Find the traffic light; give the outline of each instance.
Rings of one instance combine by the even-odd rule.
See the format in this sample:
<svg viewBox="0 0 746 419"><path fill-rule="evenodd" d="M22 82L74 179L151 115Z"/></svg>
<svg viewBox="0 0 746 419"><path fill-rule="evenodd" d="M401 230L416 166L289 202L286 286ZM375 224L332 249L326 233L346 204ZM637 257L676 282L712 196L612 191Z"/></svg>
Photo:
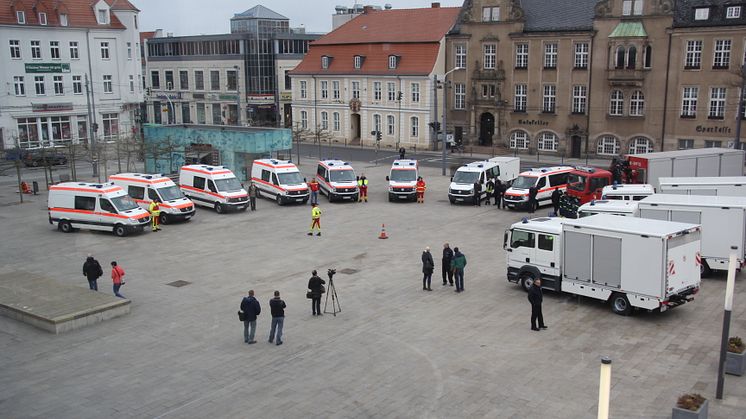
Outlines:
<svg viewBox="0 0 746 419"><path fill-rule="evenodd" d="M435 121L428 124L431 128L437 132L439 132L441 127L440 122L436 121Z"/></svg>
<svg viewBox="0 0 746 419"><path fill-rule="evenodd" d="M381 141L382 136L380 131L376 131L376 141L379 142Z"/></svg>

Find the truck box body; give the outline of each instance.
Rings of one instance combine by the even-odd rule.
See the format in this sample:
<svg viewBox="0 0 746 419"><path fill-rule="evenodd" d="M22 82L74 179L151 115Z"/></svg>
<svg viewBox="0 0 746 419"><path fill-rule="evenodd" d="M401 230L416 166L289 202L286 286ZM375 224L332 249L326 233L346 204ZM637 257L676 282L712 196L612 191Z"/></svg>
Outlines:
<svg viewBox="0 0 746 419"><path fill-rule="evenodd" d="M728 260L731 246L735 246L739 263L743 263L746 238L746 198L740 197L685 195L655 194L638 202L639 216L643 218L700 224L702 228L701 258L705 260L703 274L709 269L727 270Z"/></svg>
<svg viewBox="0 0 746 419"><path fill-rule="evenodd" d="M503 184L510 184L519 174L521 172L520 167L520 158L516 157L503 156L493 157L487 161L493 162L498 164L499 171L497 177Z"/></svg>
<svg viewBox="0 0 746 419"><path fill-rule="evenodd" d="M732 176L728 177L665 177L659 179L659 192L666 194L697 195L718 196L733 196L746 197L746 176Z"/></svg>
<svg viewBox="0 0 746 419"><path fill-rule="evenodd" d="M658 189L660 177L701 177L724 176L742 176L744 168L744 150L721 148L703 148L701 149L694 149L627 155L626 157L630 164L631 169L637 171L637 182L651 184Z"/></svg>

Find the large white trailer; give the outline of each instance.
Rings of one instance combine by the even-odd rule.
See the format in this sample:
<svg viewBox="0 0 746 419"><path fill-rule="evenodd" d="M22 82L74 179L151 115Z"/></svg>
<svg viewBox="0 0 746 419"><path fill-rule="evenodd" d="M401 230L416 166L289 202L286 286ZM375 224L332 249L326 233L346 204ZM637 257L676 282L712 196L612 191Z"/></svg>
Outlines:
<svg viewBox="0 0 746 419"><path fill-rule="evenodd" d="M505 235L504 248L507 254L508 280L519 284L527 291L536 278L542 279L542 288L584 296L609 302L614 312L621 315L630 315L635 308L664 311L692 300L699 290L700 274L697 255L700 247L700 227L693 224L659 221L630 217L600 214L578 219L540 218L514 223Z"/></svg>
<svg viewBox="0 0 746 419"><path fill-rule="evenodd" d="M659 185L659 177L702 177L725 176L742 176L744 172L744 150L721 148L702 148L662 152L626 155L631 168L637 172L636 182L652 184L656 189Z"/></svg>
<svg viewBox="0 0 746 419"><path fill-rule="evenodd" d="M702 225L701 254L702 263L701 267L702 275L706 276L713 270L727 270L731 246L735 247L739 263L743 265L746 246L746 198L740 197L688 195L655 194L638 202L638 213L640 217L651 219L684 222Z"/></svg>
<svg viewBox="0 0 746 419"><path fill-rule="evenodd" d="M718 196L735 196L746 197L746 176L726 176L722 177L663 177L659 179L659 192L666 194L697 195Z"/></svg>

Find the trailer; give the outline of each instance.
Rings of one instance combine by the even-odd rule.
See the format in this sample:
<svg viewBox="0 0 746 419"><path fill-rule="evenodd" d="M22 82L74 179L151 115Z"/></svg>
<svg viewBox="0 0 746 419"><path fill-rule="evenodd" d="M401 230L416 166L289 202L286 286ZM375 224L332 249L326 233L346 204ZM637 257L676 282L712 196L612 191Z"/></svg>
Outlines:
<svg viewBox="0 0 746 419"><path fill-rule="evenodd" d="M732 176L730 177L670 177L660 178L659 183L659 192L667 194L696 195L719 196L733 196L746 197L746 176Z"/></svg>
<svg viewBox="0 0 746 419"><path fill-rule="evenodd" d="M701 272L703 276L707 276L711 270L727 270L732 245L736 248L738 262L743 265L746 246L746 198L740 197L688 195L655 194L640 201L638 205L639 217L650 219L693 223L702 225L701 266Z"/></svg>
<svg viewBox="0 0 746 419"><path fill-rule="evenodd" d="M631 154L626 156L630 169L636 173L634 183L650 183L657 189L660 177L701 177L724 176L742 176L744 169L744 150L720 148L703 148L639 154Z"/></svg>
<svg viewBox="0 0 746 419"><path fill-rule="evenodd" d="M506 251L509 281L518 283L527 291L535 279L542 279L542 288L593 298L610 303L613 313L627 316L637 309L663 311L692 301L700 286L700 273L697 256L700 246L700 227L694 224L658 221L632 217L599 214L579 219L538 218L515 223L506 231L503 246Z"/></svg>

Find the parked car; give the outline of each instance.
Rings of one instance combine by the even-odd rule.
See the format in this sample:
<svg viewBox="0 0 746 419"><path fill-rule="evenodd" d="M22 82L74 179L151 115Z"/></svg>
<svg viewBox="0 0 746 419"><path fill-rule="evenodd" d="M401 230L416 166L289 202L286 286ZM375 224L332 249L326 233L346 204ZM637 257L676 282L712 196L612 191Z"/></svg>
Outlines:
<svg viewBox="0 0 746 419"><path fill-rule="evenodd" d="M67 164L67 159L65 155L57 151L50 149L40 150L39 148L34 150L24 150L21 154L21 160L26 167L35 167L47 165L63 165Z"/></svg>

